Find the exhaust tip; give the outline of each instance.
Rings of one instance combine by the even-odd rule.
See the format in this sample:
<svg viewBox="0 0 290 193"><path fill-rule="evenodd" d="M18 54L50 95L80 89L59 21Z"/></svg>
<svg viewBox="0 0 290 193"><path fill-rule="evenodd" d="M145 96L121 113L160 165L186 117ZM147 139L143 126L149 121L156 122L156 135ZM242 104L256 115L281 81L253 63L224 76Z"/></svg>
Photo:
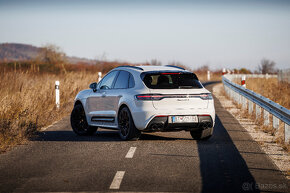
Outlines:
<svg viewBox="0 0 290 193"><path fill-rule="evenodd" d="M151 125L151 129L154 130L162 130L162 129L164 126L164 124L160 123L155 123Z"/></svg>

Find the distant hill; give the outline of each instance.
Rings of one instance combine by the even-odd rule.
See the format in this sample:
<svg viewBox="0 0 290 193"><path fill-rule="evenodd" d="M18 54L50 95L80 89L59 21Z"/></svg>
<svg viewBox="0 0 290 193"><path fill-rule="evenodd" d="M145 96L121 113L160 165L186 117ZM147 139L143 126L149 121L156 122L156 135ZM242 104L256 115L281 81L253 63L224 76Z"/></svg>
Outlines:
<svg viewBox="0 0 290 193"><path fill-rule="evenodd" d="M39 53L41 49L37 47L30 45L23 44L9 43L3 43L5 44L0 44L0 61L21 61L30 60L36 58Z"/></svg>
<svg viewBox="0 0 290 193"><path fill-rule="evenodd" d="M39 54L41 52L42 48L26 44L12 43L4 43L0 44L0 62L4 62L23 61L32 60L36 58ZM68 62L72 64L80 64L78 63L87 64L94 64L97 62L94 60L84 58L74 57L67 57Z"/></svg>

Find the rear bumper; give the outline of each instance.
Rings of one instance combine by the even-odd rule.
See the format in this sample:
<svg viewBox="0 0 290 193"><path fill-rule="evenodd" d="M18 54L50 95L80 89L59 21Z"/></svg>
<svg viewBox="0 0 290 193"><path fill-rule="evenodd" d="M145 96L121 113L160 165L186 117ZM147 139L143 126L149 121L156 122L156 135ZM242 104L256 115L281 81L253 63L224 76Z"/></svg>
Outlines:
<svg viewBox="0 0 290 193"><path fill-rule="evenodd" d="M151 132L160 131L175 131L182 130L191 131L203 129L202 130L209 128L212 128L214 124L213 120L211 116L197 115L198 117L198 123L171 123L170 119L169 121L169 116L155 117L150 121L148 125L143 131Z"/></svg>
<svg viewBox="0 0 290 193"><path fill-rule="evenodd" d="M154 123L158 124L159 120L163 126L158 129L159 130L165 131L170 130L175 130L179 129L183 130L191 128L191 130L195 128L197 129L201 127L202 127L203 121L205 119L209 120L205 122L212 124L212 128L213 127L215 123L215 110L213 104L211 105L207 108L202 109L198 108L194 109L182 109L170 108L170 104L168 105L168 109L164 109L156 110L156 109L152 107L152 102L151 104L147 102L148 103L143 103L140 107L136 105L134 108L130 108L131 112L135 125L138 130L145 131L150 131ZM208 116L203 116L209 118L199 118L199 120L198 124L192 124L184 123L180 125L178 124L172 124L168 121L168 117L171 116L180 116L184 115L196 115L199 117L204 117L201 115L210 115ZM153 128L157 126L155 124L155 126Z"/></svg>

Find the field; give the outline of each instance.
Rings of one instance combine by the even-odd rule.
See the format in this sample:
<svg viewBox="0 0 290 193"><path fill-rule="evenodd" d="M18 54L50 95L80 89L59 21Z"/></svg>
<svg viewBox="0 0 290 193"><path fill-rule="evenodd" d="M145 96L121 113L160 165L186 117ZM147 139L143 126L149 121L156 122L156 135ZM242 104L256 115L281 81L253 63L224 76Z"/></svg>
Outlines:
<svg viewBox="0 0 290 193"><path fill-rule="evenodd" d="M97 73L81 72L72 72L56 74L47 73L43 74L19 71L15 72L11 71L0 74L0 86L1 90L0 95L0 151L4 151L8 148L24 142L35 135L36 131L56 121L69 114L72 110L74 97L77 92L88 87L90 83L98 79ZM60 80L60 108L57 110L55 103L55 81Z"/></svg>
<svg viewBox="0 0 290 193"><path fill-rule="evenodd" d="M284 107L289 109L290 107L290 84L286 82L280 82L275 78L268 78L270 79L262 78L248 78L246 81L246 88L252 90L257 93L263 96L268 98L276 103L277 103ZM235 82L239 84L241 80L236 80Z"/></svg>

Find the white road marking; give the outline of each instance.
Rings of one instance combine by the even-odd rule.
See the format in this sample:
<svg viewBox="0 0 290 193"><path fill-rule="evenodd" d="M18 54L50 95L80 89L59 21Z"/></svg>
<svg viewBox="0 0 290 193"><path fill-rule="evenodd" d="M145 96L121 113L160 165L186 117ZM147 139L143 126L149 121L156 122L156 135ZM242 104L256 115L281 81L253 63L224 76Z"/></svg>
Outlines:
<svg viewBox="0 0 290 193"><path fill-rule="evenodd" d="M130 147L130 148L126 156L124 157L127 158L133 158L134 154L136 150L136 147Z"/></svg>
<svg viewBox="0 0 290 193"><path fill-rule="evenodd" d="M123 178L125 173L125 171L117 171L117 172L110 186L110 189L119 189Z"/></svg>
<svg viewBox="0 0 290 193"><path fill-rule="evenodd" d="M44 131L53 126L58 122L60 121L56 121L54 122L50 125L42 128L39 130Z"/></svg>

